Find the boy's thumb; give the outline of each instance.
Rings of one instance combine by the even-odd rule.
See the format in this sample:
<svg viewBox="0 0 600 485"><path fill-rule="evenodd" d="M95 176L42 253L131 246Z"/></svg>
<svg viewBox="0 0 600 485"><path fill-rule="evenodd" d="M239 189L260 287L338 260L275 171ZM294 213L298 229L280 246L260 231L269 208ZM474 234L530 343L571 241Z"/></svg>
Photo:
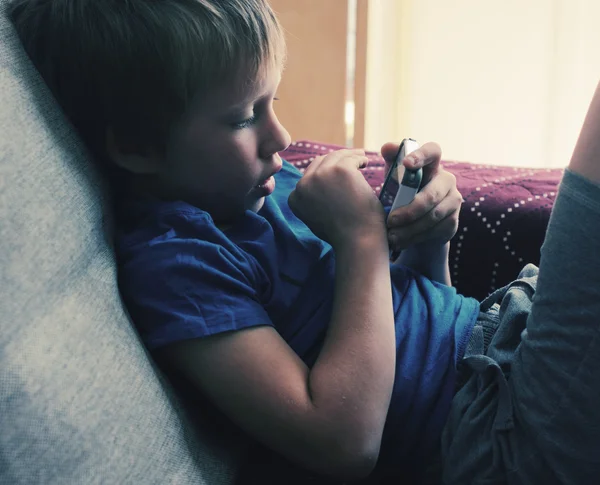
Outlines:
<svg viewBox="0 0 600 485"><path fill-rule="evenodd" d="M382 156L387 164L391 164L395 160L398 155L400 147L400 143L389 142L382 145L381 152Z"/></svg>

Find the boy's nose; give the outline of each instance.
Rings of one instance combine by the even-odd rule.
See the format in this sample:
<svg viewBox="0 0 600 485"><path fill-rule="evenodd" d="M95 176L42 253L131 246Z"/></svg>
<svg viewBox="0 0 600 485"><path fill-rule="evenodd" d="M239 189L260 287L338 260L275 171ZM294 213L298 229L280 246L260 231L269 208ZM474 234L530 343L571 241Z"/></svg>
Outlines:
<svg viewBox="0 0 600 485"><path fill-rule="evenodd" d="M275 153L280 152L288 148L291 142L291 138L289 133L274 115L268 130L266 130L266 135L262 145L262 157L267 158Z"/></svg>

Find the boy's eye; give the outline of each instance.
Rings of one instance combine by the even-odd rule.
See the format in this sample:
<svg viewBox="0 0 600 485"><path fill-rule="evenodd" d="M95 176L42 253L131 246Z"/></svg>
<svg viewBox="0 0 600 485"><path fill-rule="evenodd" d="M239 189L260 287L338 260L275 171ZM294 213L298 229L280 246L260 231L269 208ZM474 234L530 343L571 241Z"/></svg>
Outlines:
<svg viewBox="0 0 600 485"><path fill-rule="evenodd" d="M244 120L237 122L232 123L231 126L235 129L243 129L251 126L256 123L259 118L260 111L265 108L259 106L254 108L252 116ZM274 97L272 101L276 101L280 98Z"/></svg>
<svg viewBox="0 0 600 485"><path fill-rule="evenodd" d="M239 122L232 123L232 127L235 129L243 129L248 127L252 125L257 121L258 117L256 113L255 112L252 116L246 119Z"/></svg>

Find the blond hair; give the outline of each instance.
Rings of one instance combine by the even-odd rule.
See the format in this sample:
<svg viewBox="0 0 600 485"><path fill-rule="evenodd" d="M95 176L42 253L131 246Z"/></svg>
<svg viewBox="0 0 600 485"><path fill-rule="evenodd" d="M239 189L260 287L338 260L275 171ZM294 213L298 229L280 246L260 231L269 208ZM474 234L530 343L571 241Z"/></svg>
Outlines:
<svg viewBox="0 0 600 485"><path fill-rule="evenodd" d="M258 77L267 65L283 65L285 54L285 44L281 28L267 0L15 0L12 9L12 18L28 54L70 119L92 151L104 154L106 131L111 126L119 143L133 149L150 147L163 150L173 123L184 113L193 97L208 91L228 78L245 73L249 78Z"/></svg>

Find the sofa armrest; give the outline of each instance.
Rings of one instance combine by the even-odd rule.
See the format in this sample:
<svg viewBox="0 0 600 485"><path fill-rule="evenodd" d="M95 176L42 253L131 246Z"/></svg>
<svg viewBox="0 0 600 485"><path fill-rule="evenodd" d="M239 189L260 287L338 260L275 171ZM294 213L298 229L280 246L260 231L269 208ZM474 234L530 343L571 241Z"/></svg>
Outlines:
<svg viewBox="0 0 600 485"><path fill-rule="evenodd" d="M540 252L551 210L562 174L562 169L535 169L519 167L504 167L452 161L444 161L444 167L456 176L458 187L465 200L461 211L459 231L451 243L450 266L453 284L460 293L482 299L494 290L512 281L526 263L539 264ZM315 157L343 147L302 140L293 143L281 156L303 171ZM363 174L377 194L381 189L385 172L385 163L377 152L367 152L370 162Z"/></svg>

